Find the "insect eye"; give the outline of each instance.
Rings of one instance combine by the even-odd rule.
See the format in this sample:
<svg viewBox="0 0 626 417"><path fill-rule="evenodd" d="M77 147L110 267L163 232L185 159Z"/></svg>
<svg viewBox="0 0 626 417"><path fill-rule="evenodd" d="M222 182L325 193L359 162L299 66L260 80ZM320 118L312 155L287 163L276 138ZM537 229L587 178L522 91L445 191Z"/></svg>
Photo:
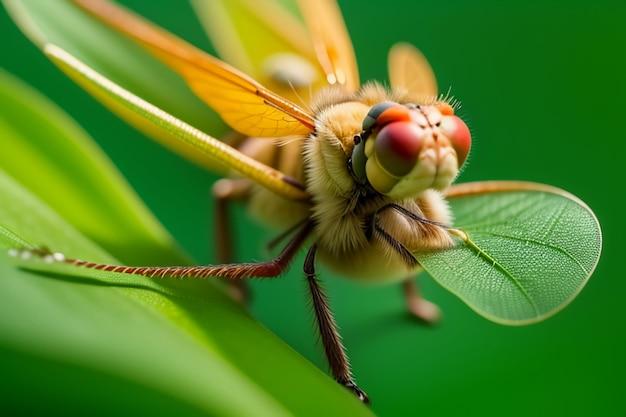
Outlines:
<svg viewBox="0 0 626 417"><path fill-rule="evenodd" d="M378 117L376 121L378 126L382 127L388 124L393 122L408 121L412 121L411 115L411 111L406 106L400 105L395 105L384 110Z"/></svg>
<svg viewBox="0 0 626 417"><path fill-rule="evenodd" d="M421 149L424 135L424 130L414 123L407 121L401 121L389 124L381 129L376 138L374 145L377 158L382 167L394 175L399 176L405 175L414 167Z"/></svg>
<svg viewBox="0 0 626 417"><path fill-rule="evenodd" d="M435 104L435 106L443 116L453 116L455 113L454 109L449 103L445 102L439 102Z"/></svg>
<svg viewBox="0 0 626 417"><path fill-rule="evenodd" d="M363 185L368 184L376 191L395 199L400 199L417 194L430 186L440 189L448 185L452 181L467 158L471 147L471 135L468 127L459 117L455 116L452 106L442 101L421 109L392 102L383 102L371 107L364 121L361 141L356 142L348 165L354 179L358 183ZM443 159L432 158L438 151L437 134L446 140L443 145L447 148ZM457 164L450 163L448 145L456 152Z"/></svg>
<svg viewBox="0 0 626 417"><path fill-rule="evenodd" d="M465 122L456 116L445 116L442 121L441 126L441 130L449 139L453 148L457 154L458 163L459 167L463 165L469 153L471 146L471 134L468 127Z"/></svg>
<svg viewBox="0 0 626 417"><path fill-rule="evenodd" d="M368 113L363 122L362 129L366 131L372 128L377 122L378 117L386 110L391 107L399 106L399 104L391 101L385 101L387 102L382 102L375 105L371 108Z"/></svg>
<svg viewBox="0 0 626 417"><path fill-rule="evenodd" d="M397 182L399 178L409 173L416 165L423 143L425 131L412 121L399 121L390 123L383 127L373 139L374 143L372 156L368 161L366 167L367 178L373 188L382 193L389 191Z"/></svg>

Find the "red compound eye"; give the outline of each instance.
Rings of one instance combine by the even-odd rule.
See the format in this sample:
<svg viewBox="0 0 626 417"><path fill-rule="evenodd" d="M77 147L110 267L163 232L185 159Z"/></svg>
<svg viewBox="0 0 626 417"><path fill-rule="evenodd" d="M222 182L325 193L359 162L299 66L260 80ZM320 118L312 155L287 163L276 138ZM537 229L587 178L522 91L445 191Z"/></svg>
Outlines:
<svg viewBox="0 0 626 417"><path fill-rule="evenodd" d="M387 108L398 106L398 103L393 102L389 101L385 101L377 104L371 107L366 117L363 122L362 129L367 130L373 127L377 123L377 119Z"/></svg>
<svg viewBox="0 0 626 417"><path fill-rule="evenodd" d="M463 165L469 153L471 146L471 134L465 122L456 116L445 116L442 121L441 128L445 135L450 139L452 147L454 148L457 154L458 162L459 167Z"/></svg>
<svg viewBox="0 0 626 417"><path fill-rule="evenodd" d="M406 106L400 105L396 105L385 110L379 115L376 121L377 125L381 127L393 122L404 121L411 121L411 115L410 111Z"/></svg>
<svg viewBox="0 0 626 417"><path fill-rule="evenodd" d="M408 173L415 165L420 152L423 141L424 130L414 123L409 121L401 121L391 123L382 128L378 134L375 141L375 150L377 158L383 168L393 175L402 176Z"/></svg>
<svg viewBox="0 0 626 417"><path fill-rule="evenodd" d="M449 103L445 102L439 102L435 104L435 105L442 115L447 116L455 115L454 114L454 109Z"/></svg>

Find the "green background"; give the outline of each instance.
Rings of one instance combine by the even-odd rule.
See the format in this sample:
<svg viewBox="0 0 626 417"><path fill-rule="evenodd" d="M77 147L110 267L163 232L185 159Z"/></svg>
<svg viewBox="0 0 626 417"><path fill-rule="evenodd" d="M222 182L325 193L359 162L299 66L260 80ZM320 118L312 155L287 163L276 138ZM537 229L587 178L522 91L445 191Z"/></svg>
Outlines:
<svg viewBox="0 0 626 417"><path fill-rule="evenodd" d="M441 306L446 317L438 328L422 328L406 316L399 287L362 285L321 270L360 385L372 396L374 411L381 415L550 416L622 416L626 414L626 335L624 318L623 238L626 234L623 212L623 161L626 153L624 119L626 88L626 5L621 1L570 2L410 1L365 2L354 0L340 2L358 57L362 79L386 80L386 52L395 41L404 40L419 46L432 61L443 91L449 88L464 104L460 112L473 130L474 148L461 180L524 179L556 185L581 197L596 211L605 232L604 252L593 278L572 305L546 322L522 328L501 327L484 320L428 278L422 279L426 295ZM199 262L213 262L215 253L211 239L213 207L208 190L216 177L180 159L125 125L62 75L24 38L2 10L0 17L2 44L1 65L50 97L91 133L166 227ZM325 364L315 333L304 281L297 260L290 273L279 280L254 282L253 314L295 348L325 370ZM178 1L135 1L125 2L143 14L207 50L212 49L190 7ZM273 235L248 219L242 206L236 208L237 258L243 261L268 257L263 244Z"/></svg>

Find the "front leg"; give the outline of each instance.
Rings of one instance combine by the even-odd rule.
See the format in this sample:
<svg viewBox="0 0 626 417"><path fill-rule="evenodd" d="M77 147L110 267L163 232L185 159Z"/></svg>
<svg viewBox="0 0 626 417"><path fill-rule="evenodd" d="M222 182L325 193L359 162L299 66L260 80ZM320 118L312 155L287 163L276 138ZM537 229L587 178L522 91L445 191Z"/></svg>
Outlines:
<svg viewBox="0 0 626 417"><path fill-rule="evenodd" d="M332 374L336 380L354 393L358 399L366 403L370 403L366 393L357 386L354 380L347 355L340 336L336 323L329 305L328 299L320 285L315 274L315 257L317 246L314 244L309 250L306 257L304 268L312 301L321 339L323 344L328 363Z"/></svg>
<svg viewBox="0 0 626 417"><path fill-rule="evenodd" d="M435 242L437 246L445 247L452 242L447 240L448 236L447 233L442 237L439 232L449 230L448 226L442 223L428 219L421 214L417 214L398 204L391 203L384 206L373 213L366 229L366 234L370 238L376 235L389 245L406 263L408 268L413 268L418 266L418 261L409 249L399 240L390 235L378 222L378 216L385 211L392 209L409 219L413 221L420 226L420 238L424 240L430 239ZM432 325L437 324L441 319L441 311L437 305L423 298L417 284L413 278L407 278L402 285L404 296L408 311L411 315L423 324Z"/></svg>
<svg viewBox="0 0 626 417"><path fill-rule="evenodd" d="M430 325L436 325L441 319L441 311L437 305L425 299L421 296L421 292L417 284L414 279L409 278L402 283L406 305L409 313L423 324Z"/></svg>
<svg viewBox="0 0 626 417"><path fill-rule="evenodd" d="M158 279L167 277L174 278L202 279L221 278L232 280L239 280L251 278L271 278L280 276L288 267L290 262L313 231L313 222L308 222L299 229L277 257L270 261L233 264L191 266L130 266L99 263L65 257L62 253L52 252L45 248L32 249L28 248L20 249L14 248L9 251L10 255L24 259L28 259L33 257L41 259L47 263L57 262L78 267L123 274L138 275Z"/></svg>

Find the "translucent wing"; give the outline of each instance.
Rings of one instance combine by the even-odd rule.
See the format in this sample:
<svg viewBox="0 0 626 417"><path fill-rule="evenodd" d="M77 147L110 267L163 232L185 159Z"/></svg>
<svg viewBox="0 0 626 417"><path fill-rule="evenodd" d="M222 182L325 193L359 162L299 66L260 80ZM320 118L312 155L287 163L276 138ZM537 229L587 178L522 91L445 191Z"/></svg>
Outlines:
<svg viewBox="0 0 626 417"><path fill-rule="evenodd" d="M418 49L411 45L406 43L398 43L392 47L389 53L388 62L388 68L391 86L395 89L405 91L413 99L418 102L422 102L433 98L437 96L438 92L437 82L433 71L426 58Z"/></svg>
<svg viewBox="0 0 626 417"><path fill-rule="evenodd" d="M250 136L272 137L302 134L308 134L314 127L313 116L288 100L268 90L251 78L221 61L199 50L186 42L159 28L132 13L105 0L76 0L74 2L104 23L138 42L169 66L183 76L194 92L214 109L233 129Z"/></svg>
<svg viewBox="0 0 626 417"><path fill-rule="evenodd" d="M310 95L327 84L325 75L317 61L312 42L302 21L275 0L267 0L260 2L253 0L193 0L192 3L196 11L220 57L233 66L245 72L273 91L295 102L302 101L310 102Z"/></svg>
<svg viewBox="0 0 626 417"><path fill-rule="evenodd" d="M511 325L521 325L541 321L561 310L575 298L585 285L597 265L602 250L602 232L595 214L584 202L567 192L547 185L513 181L490 181L455 185L447 193L455 221L451 233L459 238L453 247L438 251L415 253L416 257L427 272L445 288L458 296L478 313L495 322Z"/></svg>
<svg viewBox="0 0 626 417"><path fill-rule="evenodd" d="M588 209L587 205L575 196L559 188L544 184L524 181L479 181L452 185L445 192L445 196L450 199L458 198L475 195L506 192L527 191L544 192L559 195L573 201L578 204Z"/></svg>
<svg viewBox="0 0 626 417"><path fill-rule="evenodd" d="M272 191L289 199L308 199L309 197L304 188L298 181L276 170L253 159L222 142L205 134L135 95L116 84L61 48L51 43L41 45L46 55L69 76L95 97L120 113L126 114L147 128L167 132L174 138L180 142L185 143L200 153L237 172L241 175Z"/></svg>
<svg viewBox="0 0 626 417"><path fill-rule="evenodd" d="M300 9L310 33L318 59L325 73L329 84L341 84L351 91L358 89L359 85L358 69L352 44L339 8L334 0L298 0Z"/></svg>

